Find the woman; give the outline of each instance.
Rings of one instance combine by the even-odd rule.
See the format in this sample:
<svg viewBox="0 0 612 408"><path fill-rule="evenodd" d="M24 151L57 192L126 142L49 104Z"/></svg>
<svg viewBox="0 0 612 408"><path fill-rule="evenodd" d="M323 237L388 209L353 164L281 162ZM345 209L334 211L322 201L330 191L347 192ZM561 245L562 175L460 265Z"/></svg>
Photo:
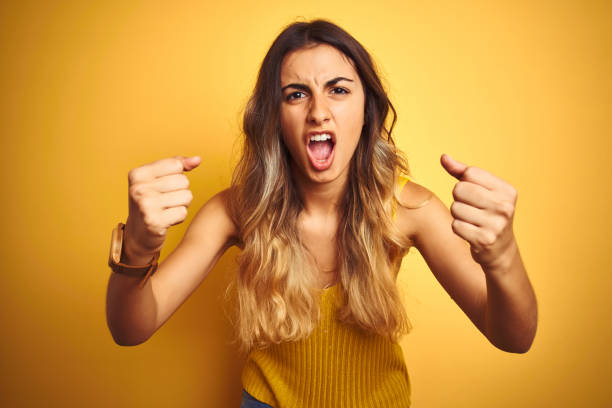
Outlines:
<svg viewBox="0 0 612 408"><path fill-rule="evenodd" d="M277 37L263 61L256 86L244 116L245 143L242 157L234 173L231 187L215 195L197 212L179 245L154 272L168 227L184 221L192 196L184 173L200 165L200 157L173 156L129 171L129 214L122 246L114 245L115 259L108 261L114 271L108 285L107 322L117 344L137 345L150 337L200 284L223 253L234 244L242 249L235 286L238 296L236 327L241 350L249 354L242 375L244 397L242 406L307 407L369 406L403 407L410 406L410 384L398 338L410 328L394 282L402 258L412 245L417 248L442 286L490 342L503 351L524 353L531 347L537 324L537 304L511 228L517 193L512 186L484 170L464 165L443 154L440 164L458 180L450 212L434 194L406 177L409 168L391 138L395 115L367 52L353 37L332 23L321 20L291 24ZM385 123L391 109L390 125Z"/></svg>

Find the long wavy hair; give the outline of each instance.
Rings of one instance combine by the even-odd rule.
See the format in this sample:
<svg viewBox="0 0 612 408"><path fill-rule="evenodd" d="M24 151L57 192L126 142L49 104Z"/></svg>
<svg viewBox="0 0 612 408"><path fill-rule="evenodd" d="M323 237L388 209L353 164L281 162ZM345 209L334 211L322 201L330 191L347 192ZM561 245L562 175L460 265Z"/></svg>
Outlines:
<svg viewBox="0 0 612 408"><path fill-rule="evenodd" d="M280 78L282 59L292 51L318 44L328 44L339 50L352 61L365 89L365 124L350 164L348 184L339 205L340 218L336 236L338 260L339 290L337 318L342 322L354 325L366 331L386 336L395 341L411 328L395 283L401 260L410 245L409 240L401 235L394 226L392 216L398 204L397 180L401 174L409 174L407 161L396 147L391 135L396 121L396 113L382 85L370 56L361 44L339 26L323 19L288 25L273 42L262 63L254 91L246 106L243 120L244 144L241 157L234 171L230 191L230 211L239 232L238 272L234 283L237 296L236 333L241 352L282 342L304 339L311 333L320 317L319 300L321 289L317 287L315 277L316 263L302 242L297 226L297 220L303 205L293 180L290 165L291 158L281 136L280 111L282 95Z"/></svg>

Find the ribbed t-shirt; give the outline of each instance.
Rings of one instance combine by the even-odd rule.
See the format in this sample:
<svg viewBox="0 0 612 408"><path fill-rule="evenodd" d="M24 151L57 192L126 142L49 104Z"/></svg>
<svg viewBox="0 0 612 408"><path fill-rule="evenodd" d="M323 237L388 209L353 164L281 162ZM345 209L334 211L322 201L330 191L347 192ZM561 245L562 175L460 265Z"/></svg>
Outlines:
<svg viewBox="0 0 612 408"><path fill-rule="evenodd" d="M323 290L321 297L321 320L308 338L295 342L288 342L253 351L249 354L242 373L242 383L245 390L259 400L277 408L296 408L315 407L319 408L364 407L406 408L410 406L411 387L402 349L399 344L379 335L368 333L356 327L340 323L335 317L336 305L334 301L338 285Z"/></svg>
<svg viewBox="0 0 612 408"><path fill-rule="evenodd" d="M336 319L338 284L321 291L321 319L313 331L306 339L273 345L250 352L242 372L242 384L244 389L255 398L276 408L349 408L358 407L405 408L411 405L411 386L401 346L385 337L365 331L355 326L342 323ZM408 179L402 178L399 183L401 189Z"/></svg>

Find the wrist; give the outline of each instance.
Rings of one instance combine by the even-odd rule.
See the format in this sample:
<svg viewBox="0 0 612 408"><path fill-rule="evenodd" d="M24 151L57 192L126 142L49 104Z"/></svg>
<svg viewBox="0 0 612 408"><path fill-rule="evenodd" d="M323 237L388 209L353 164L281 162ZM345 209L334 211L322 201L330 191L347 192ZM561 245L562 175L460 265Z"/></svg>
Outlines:
<svg viewBox="0 0 612 408"><path fill-rule="evenodd" d="M122 251L121 258L121 262L127 265L132 265L136 266L147 265L152 261L155 256L156 252L145 251L139 250L129 239L125 239Z"/></svg>
<svg viewBox="0 0 612 408"><path fill-rule="evenodd" d="M505 275L511 270L517 259L521 258L520 257L517 244L515 240L512 240L508 246L495 260L495 261L483 266L483 270L487 276L496 277L500 277Z"/></svg>
<svg viewBox="0 0 612 408"><path fill-rule="evenodd" d="M123 234L123 240L121 258L121 262L127 265L140 266L149 264L160 251L147 250L138 245L136 241L131 238L131 229L125 223Z"/></svg>
<svg viewBox="0 0 612 408"><path fill-rule="evenodd" d="M149 261L149 255L134 255L131 251L129 240L125 240L125 224L120 223L112 230L111 243L108 264L112 271L116 273L138 278L142 278L139 287L142 289L152 274L154 274L158 267L158 259L161 251L156 251Z"/></svg>

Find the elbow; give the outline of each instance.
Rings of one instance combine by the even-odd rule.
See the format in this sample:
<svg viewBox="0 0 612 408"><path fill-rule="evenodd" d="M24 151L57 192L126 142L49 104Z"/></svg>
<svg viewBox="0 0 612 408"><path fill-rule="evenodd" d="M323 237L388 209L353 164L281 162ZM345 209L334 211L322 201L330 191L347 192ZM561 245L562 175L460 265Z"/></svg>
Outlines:
<svg viewBox="0 0 612 408"><path fill-rule="evenodd" d="M513 341L495 341L489 338L489 342L496 348L505 352L519 354L523 354L527 353L530 349L532 345L533 339L526 341L527 340L521 341L517 340Z"/></svg>
<svg viewBox="0 0 612 408"><path fill-rule="evenodd" d="M149 337L145 338L139 338L127 336L122 336L111 332L112 337L115 343L116 344L120 346L126 346L124 347L132 346L136 346L141 344L147 341Z"/></svg>
<svg viewBox="0 0 612 408"><path fill-rule="evenodd" d="M528 352L531 348L532 342L527 342L529 343L519 343L511 345L501 346L496 345L496 347L503 351L510 353L520 354L524 354Z"/></svg>
<svg viewBox="0 0 612 408"><path fill-rule="evenodd" d="M139 345L147 341L156 331L156 327L154 317L150 314L144 316L140 315L135 311L131 311L127 308L122 308L109 302L106 311L106 323L114 342L120 346L134 346Z"/></svg>
<svg viewBox="0 0 612 408"><path fill-rule="evenodd" d="M495 326L496 330L491 330L491 327L486 327L485 336L493 346L508 353L523 354L527 353L532 347L537 331L538 321L536 313L527 320L520 324L501 326Z"/></svg>
<svg viewBox="0 0 612 408"><path fill-rule="evenodd" d="M532 330L525 331L522 336L513 336L510 338L495 341L489 337L489 341L497 348L508 353L523 354L527 353L531 349L535 336L536 330L535 325Z"/></svg>
<svg viewBox="0 0 612 408"><path fill-rule="evenodd" d="M136 330L130 329L120 322L110 320L107 320L107 325L111 335L115 343L120 346L137 346L147 341L152 336L153 332L146 330Z"/></svg>
<svg viewBox="0 0 612 408"><path fill-rule="evenodd" d="M527 353L531 348L533 344L535 338L536 330L536 326L534 326L532 330L530 330L528 335L526 335L523 341L517 343L515 348L511 351L510 352L514 353L523 354Z"/></svg>

